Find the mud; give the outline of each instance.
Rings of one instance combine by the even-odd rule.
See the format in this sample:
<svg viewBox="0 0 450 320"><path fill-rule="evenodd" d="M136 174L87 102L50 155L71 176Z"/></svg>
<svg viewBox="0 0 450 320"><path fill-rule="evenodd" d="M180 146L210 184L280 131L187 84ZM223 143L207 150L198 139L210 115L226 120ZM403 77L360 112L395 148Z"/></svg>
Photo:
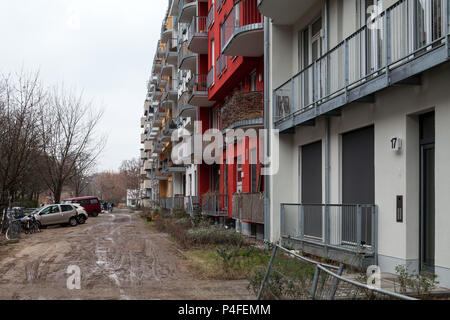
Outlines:
<svg viewBox="0 0 450 320"><path fill-rule="evenodd" d="M75 227L53 227L43 230L40 234L24 235L20 243L0 247L0 299L202 299L250 299L255 298L247 291L247 281L215 281L198 279L188 266L187 262L173 244L167 239L167 235L156 233L148 228L145 222L137 215L123 209L111 214L103 214L96 218L89 218L86 224ZM79 266L81 273L81 289L68 289L67 284L68 277L67 268L72 265Z"/></svg>

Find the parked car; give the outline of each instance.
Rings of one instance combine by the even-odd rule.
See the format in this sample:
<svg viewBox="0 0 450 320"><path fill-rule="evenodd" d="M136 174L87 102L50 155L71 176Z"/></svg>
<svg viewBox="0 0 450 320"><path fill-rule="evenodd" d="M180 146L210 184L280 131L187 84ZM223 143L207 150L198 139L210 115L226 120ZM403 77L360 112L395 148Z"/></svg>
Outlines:
<svg viewBox="0 0 450 320"><path fill-rule="evenodd" d="M76 198L71 198L65 199L61 202L64 204L72 204L77 203L81 205L86 211L89 216L97 217L100 212L101 214L101 208L99 199L96 197L80 197Z"/></svg>
<svg viewBox="0 0 450 320"><path fill-rule="evenodd" d="M25 216L21 221L25 223L26 219L30 219L32 215L36 218L40 228L48 226L61 224L62 225L69 225L73 227L78 224L78 212L75 206L68 204L54 204L52 205L48 205L41 208L37 209L32 213L28 216Z"/></svg>
<svg viewBox="0 0 450 320"><path fill-rule="evenodd" d="M88 217L88 215L86 211L80 204L76 203L72 203L72 204L76 209L78 213L77 218L77 220L79 224L83 224L87 221Z"/></svg>

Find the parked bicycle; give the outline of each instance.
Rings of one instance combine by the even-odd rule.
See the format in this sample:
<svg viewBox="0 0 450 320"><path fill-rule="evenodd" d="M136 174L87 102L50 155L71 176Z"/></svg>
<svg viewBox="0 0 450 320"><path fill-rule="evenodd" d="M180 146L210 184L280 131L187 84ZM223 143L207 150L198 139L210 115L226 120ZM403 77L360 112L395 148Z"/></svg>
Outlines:
<svg viewBox="0 0 450 320"><path fill-rule="evenodd" d="M2 228L2 233L4 233L7 240L13 240L18 239L20 238L21 230L21 223L20 219L15 219L11 211L5 209L2 216L2 220L1 224Z"/></svg>
<svg viewBox="0 0 450 320"><path fill-rule="evenodd" d="M32 215L29 217L24 222L22 219L22 229L23 229L25 234L31 234L40 232L39 224L37 220L34 215Z"/></svg>

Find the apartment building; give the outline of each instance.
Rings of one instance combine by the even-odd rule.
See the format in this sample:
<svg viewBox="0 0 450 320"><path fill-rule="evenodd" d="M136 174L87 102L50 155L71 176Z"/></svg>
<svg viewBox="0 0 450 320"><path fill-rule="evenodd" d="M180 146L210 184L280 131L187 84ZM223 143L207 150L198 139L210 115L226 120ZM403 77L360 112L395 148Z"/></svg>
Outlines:
<svg viewBox="0 0 450 320"><path fill-rule="evenodd" d="M446 200L450 192L450 170L448 164L450 153L450 93L447 88L450 82L448 10L448 0L332 0L258 0L259 11L270 19L269 34L269 61L271 104L271 128L280 130L279 147L279 173L270 178L270 206L269 237L272 242L281 238L310 253L366 264L378 264L383 272L395 272L396 265L408 265L409 269L434 272L443 286L450 286L450 216Z"/></svg>
<svg viewBox="0 0 450 320"><path fill-rule="evenodd" d="M146 103L141 124L144 131L141 137L144 148L140 151L143 163L142 174L143 179L142 190L149 206L152 201L167 210L183 205L191 214L195 206L201 206L203 214L211 216L221 221L236 222L236 229L248 235L263 237L263 179L260 174L261 166L257 164L261 145L260 136L229 140L217 158L221 158L218 164L196 163L177 165L171 160L172 143L170 136L175 128L186 129L192 133L203 133L214 128L225 134L230 130L243 130L263 128L264 48L263 16L257 10L257 0L244 0L240 1L226 0L214 1L174 0L169 2L148 86ZM196 120L202 124L195 126Z"/></svg>

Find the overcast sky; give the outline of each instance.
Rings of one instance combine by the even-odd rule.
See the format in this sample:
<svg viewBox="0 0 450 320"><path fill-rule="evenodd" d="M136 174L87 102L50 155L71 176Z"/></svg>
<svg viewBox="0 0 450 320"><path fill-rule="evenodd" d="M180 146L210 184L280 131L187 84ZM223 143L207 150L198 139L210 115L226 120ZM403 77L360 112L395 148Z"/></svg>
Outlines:
<svg viewBox="0 0 450 320"><path fill-rule="evenodd" d="M63 82L68 86L84 91L86 100L93 100L95 105L104 107L105 112L100 130L108 136L108 143L98 165L98 170L117 170L122 160L139 156L141 128L140 124L146 92L146 82L149 77L157 41L160 37L161 23L167 8L168 0L0 0L0 72L13 72L22 68L28 71L40 70L41 77L46 84L51 85Z"/></svg>

